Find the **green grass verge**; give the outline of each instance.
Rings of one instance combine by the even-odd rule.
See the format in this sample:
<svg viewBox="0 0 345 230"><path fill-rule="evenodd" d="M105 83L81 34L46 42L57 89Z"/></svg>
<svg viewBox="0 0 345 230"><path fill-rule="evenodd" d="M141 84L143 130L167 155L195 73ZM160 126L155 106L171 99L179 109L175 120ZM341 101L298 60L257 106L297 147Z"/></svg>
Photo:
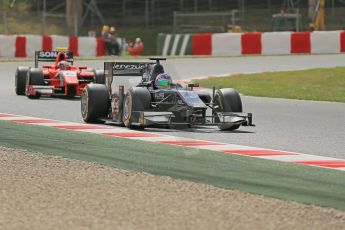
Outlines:
<svg viewBox="0 0 345 230"><path fill-rule="evenodd" d="M345 187L344 172L333 170L278 162L240 156L166 145L109 137L93 134L54 129L30 125L17 124L0 120L0 145L9 147L25 149L38 152L94 162L114 167L145 172L198 182L228 189L236 189L247 192L266 195L277 198L297 201L305 203L345 210Z"/></svg>
<svg viewBox="0 0 345 230"><path fill-rule="evenodd" d="M202 87L210 87L215 86L221 88L231 87L236 89L243 94L253 96L280 98L298 99L309 100L326 101L345 102L345 67L338 67L336 68L327 68L307 70L297 71L273 72L269 72L253 74L243 74L226 77L212 77L198 81Z"/></svg>

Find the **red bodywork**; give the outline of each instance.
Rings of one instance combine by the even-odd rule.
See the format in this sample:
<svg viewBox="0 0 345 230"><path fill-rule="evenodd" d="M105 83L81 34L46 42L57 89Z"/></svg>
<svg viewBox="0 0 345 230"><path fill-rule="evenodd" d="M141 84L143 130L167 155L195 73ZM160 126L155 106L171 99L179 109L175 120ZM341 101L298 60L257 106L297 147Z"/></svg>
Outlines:
<svg viewBox="0 0 345 230"><path fill-rule="evenodd" d="M43 72L44 78L44 85L39 85L39 86L27 84L26 87L26 95L30 96L34 96L38 94L45 95L57 95L76 96L80 96L83 92L83 88L88 84L95 81L95 73L91 71L88 71L86 66L77 66L71 65L68 70L60 70L57 64L61 61L66 61L67 59L65 52L59 52L53 65L44 65L41 67Z"/></svg>

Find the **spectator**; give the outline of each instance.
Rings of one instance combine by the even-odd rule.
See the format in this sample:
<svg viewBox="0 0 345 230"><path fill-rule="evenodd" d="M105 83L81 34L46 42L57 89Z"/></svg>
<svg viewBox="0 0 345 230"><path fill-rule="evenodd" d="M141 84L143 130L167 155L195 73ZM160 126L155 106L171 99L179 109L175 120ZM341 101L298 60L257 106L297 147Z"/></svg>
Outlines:
<svg viewBox="0 0 345 230"><path fill-rule="evenodd" d="M107 55L111 55L112 53L111 36L109 29L109 26L108 25L104 25L102 29L102 36L104 39L106 51Z"/></svg>
<svg viewBox="0 0 345 230"><path fill-rule="evenodd" d="M144 49L144 45L141 39L141 38L137 37L134 43L135 44L131 43L129 44L128 49L129 54L134 56L138 56L142 55L143 49Z"/></svg>
<svg viewBox="0 0 345 230"><path fill-rule="evenodd" d="M115 27L110 27L111 43L111 51L112 49L111 54L114 55L120 55L120 46L117 40L118 37L116 31Z"/></svg>

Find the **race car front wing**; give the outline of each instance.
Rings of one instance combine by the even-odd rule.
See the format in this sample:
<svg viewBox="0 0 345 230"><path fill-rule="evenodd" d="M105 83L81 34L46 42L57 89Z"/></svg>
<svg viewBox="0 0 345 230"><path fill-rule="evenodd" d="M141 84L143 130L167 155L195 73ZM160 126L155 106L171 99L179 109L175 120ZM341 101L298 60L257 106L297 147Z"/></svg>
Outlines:
<svg viewBox="0 0 345 230"><path fill-rule="evenodd" d="M33 85L28 85L26 89L26 95L34 96L38 94L43 95L49 95L53 94L54 90L54 88L53 86L49 86Z"/></svg>
<svg viewBox="0 0 345 230"><path fill-rule="evenodd" d="M203 126L216 126L228 124L235 125L251 126L255 126L252 121L252 113L224 112L219 112L215 115L210 116L206 116L204 122L197 119L190 118L188 122L183 122L185 121L180 122L172 121L175 116L173 112L157 112L133 111L133 113L137 113L137 117L140 119L136 122L133 122L133 125L147 126L164 125L180 125Z"/></svg>

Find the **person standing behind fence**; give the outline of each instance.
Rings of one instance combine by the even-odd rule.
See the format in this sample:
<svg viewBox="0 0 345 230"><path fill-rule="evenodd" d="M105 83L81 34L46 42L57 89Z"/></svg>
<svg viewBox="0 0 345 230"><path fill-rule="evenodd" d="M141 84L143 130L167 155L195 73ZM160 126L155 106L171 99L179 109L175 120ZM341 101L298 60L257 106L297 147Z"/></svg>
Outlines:
<svg viewBox="0 0 345 230"><path fill-rule="evenodd" d="M107 56L108 55L112 55L112 51L111 36L109 29L109 26L108 25L104 25L102 29L102 36L104 39L106 51Z"/></svg>
<svg viewBox="0 0 345 230"><path fill-rule="evenodd" d="M128 50L129 54L134 56L138 56L142 55L142 53L144 49L144 44L141 39L141 38L137 37L134 43L134 44L129 45Z"/></svg>
<svg viewBox="0 0 345 230"><path fill-rule="evenodd" d="M116 28L112 26L113 27L110 27L111 43L111 50L112 50L111 54L114 55L120 55L120 46L117 40L118 37L116 32Z"/></svg>

